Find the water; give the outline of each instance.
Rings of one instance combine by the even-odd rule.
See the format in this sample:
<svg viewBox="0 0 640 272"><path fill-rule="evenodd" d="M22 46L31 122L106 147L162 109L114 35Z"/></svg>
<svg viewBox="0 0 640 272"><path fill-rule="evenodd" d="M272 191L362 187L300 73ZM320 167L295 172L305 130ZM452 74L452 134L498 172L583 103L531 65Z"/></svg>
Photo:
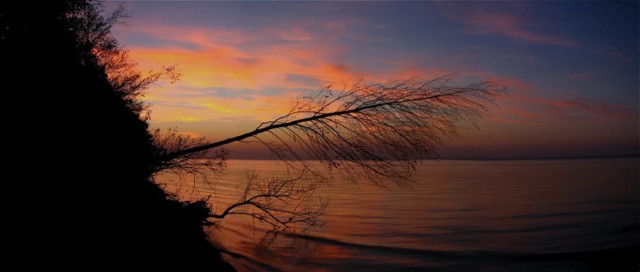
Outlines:
<svg viewBox="0 0 640 272"><path fill-rule="evenodd" d="M211 240L225 252L225 257L240 271L573 271L637 271L640 242L640 191L638 158L611 159L496 161L427 161L418 168L415 184L401 188L391 186L384 190L365 181L354 183L336 181L325 190L332 200L323 226L306 232L274 232L241 216L229 217L209 231ZM211 194L212 201L230 202L239 192L238 180L246 180L247 172L271 173L281 171L278 165L270 161L230 161L228 174L213 181L214 187L186 178L180 180L168 175L158 177L159 182L168 184L168 189L180 189L183 195L195 197Z"/></svg>

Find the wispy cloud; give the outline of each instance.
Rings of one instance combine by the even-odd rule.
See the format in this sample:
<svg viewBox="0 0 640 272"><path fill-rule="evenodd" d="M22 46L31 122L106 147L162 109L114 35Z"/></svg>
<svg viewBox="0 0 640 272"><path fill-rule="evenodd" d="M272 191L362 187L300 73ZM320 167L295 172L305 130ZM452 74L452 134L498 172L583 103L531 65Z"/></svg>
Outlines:
<svg viewBox="0 0 640 272"><path fill-rule="evenodd" d="M490 80L508 88L507 95L499 100L500 109L493 109L482 131L518 146L527 144L534 138L554 137L560 132L568 143L586 137L590 133L575 132L577 128L601 128L611 124L622 126L632 123L637 124L638 106L617 103L613 95L606 96L602 92L615 88L617 93L631 97L628 92L637 91L637 82L616 74L609 77L599 77L603 71L623 71L638 58L636 53L616 40L590 36L588 27L577 30L588 18L577 18L574 22L547 20L575 12L542 3L502 2L483 3L438 1L426 3L401 3L381 2L356 3L316 2L292 3L262 2L259 7L228 2L214 3L190 3L177 12L174 4L132 4L140 9L129 28L115 27L114 32L120 42L127 47L142 70L156 69L164 65L178 64L184 78L172 85L162 83L153 86L144 99L152 104L152 126L176 126L208 137L229 136L256 128L255 124L275 118L288 111L293 100L303 91L331 85L338 87L346 81L362 77L367 81L382 82L393 79L414 78L429 79L453 73L460 75L454 85ZM620 61L612 61L599 65L604 56ZM611 132L601 129L609 134L623 135L621 130ZM602 29L615 25L604 21ZM520 133L521 138L513 140L513 133Z"/></svg>
<svg viewBox="0 0 640 272"><path fill-rule="evenodd" d="M335 63L331 59L338 59L344 49L316 43L304 43L297 45L284 45L279 43L267 44L259 48L250 48L252 40L239 38L253 35L253 33L240 33L232 34L228 31L222 31L215 29L174 29L164 26L160 32L155 29L137 29L148 39L156 39L166 47L139 45L129 48L134 59L139 62L142 69L152 69L164 65L176 63L182 71L183 77L178 83L165 91L161 88L157 88L146 97L154 102L154 120L164 121L168 118L177 118L160 112L159 108L163 107L164 103L157 103L166 100L183 99L186 104L193 104L196 97L209 97L221 101L225 101L226 105L238 105L249 96L258 100L262 96L272 96L288 102L298 91L311 88L318 88L349 76L349 69L343 65ZM224 113L230 113L223 107L208 103L208 109ZM230 40L220 41L214 36L221 32ZM272 107L282 103L270 103ZM165 41L181 41L181 43L174 43ZM282 91L273 93L274 88ZM250 114L251 110L243 112ZM196 114L185 114L191 116Z"/></svg>
<svg viewBox="0 0 640 272"><path fill-rule="evenodd" d="M508 121L513 122L532 125L533 124L544 125L562 120L575 120L579 119L588 120L633 120L639 118L639 113L637 108L626 105L598 101L586 98L564 99L553 99L538 97L522 94L514 94L509 96L509 101L505 101L503 118Z"/></svg>
<svg viewBox="0 0 640 272"><path fill-rule="evenodd" d="M367 80L381 82L394 78L442 76L452 71L427 69L407 62L395 65L370 65L366 67L355 67L344 62L345 57L358 50L358 43L368 43L372 38L354 29L368 26L364 20L356 17L349 17L342 20L329 20L311 17L295 17L281 20L272 25L255 28L239 27L240 28L195 25L187 26L171 26L152 21L124 30L122 36L126 44L135 44L129 47L132 56L144 70L157 68L169 64L178 64L183 76L179 82L167 88L155 88L145 99L152 103L153 120L157 122L182 121L223 120L228 114L256 119L268 119L281 113L289 107L292 100L302 91L331 85L338 86L345 80L364 76ZM374 61L382 63L389 59L385 56L376 56ZM233 112L232 107L241 109Z"/></svg>
<svg viewBox="0 0 640 272"><path fill-rule="evenodd" d="M464 33L480 35L494 35L503 36L527 42L547 44L566 47L571 47L576 45L575 41L561 35L546 33L539 30L534 30L534 22L521 14L521 10L517 8L508 8L511 6L504 6L503 9L478 9L473 5L466 3L445 3L438 4L443 15L452 20L460 22L464 25Z"/></svg>
<svg viewBox="0 0 640 272"><path fill-rule="evenodd" d="M569 79L575 81L585 81L591 79L593 76L593 74L589 73L574 73L569 76Z"/></svg>
<svg viewBox="0 0 640 272"><path fill-rule="evenodd" d="M568 100L548 101L547 104L551 106L551 112L558 111L563 115L569 117L576 116L583 116L587 118L592 117L604 117L608 119L638 119L638 109L624 105L605 103L588 99L576 99L574 100Z"/></svg>
<svg viewBox="0 0 640 272"><path fill-rule="evenodd" d="M528 92L533 89L533 85L519 78L514 77L502 76L495 76L490 78L490 80L497 84L506 88L511 92L519 92L517 93Z"/></svg>
<svg viewBox="0 0 640 272"><path fill-rule="evenodd" d="M594 52L598 54L605 55L619 60L626 61L638 61L638 57L637 56L635 57L629 54L622 52L614 50L602 48L596 48L598 49L594 49Z"/></svg>

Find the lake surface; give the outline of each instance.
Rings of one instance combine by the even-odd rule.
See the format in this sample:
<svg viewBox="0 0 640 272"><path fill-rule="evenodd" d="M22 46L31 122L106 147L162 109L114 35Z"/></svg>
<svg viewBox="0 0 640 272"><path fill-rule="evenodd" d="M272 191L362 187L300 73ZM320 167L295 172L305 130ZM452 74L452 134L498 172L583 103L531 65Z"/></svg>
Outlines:
<svg viewBox="0 0 640 272"><path fill-rule="evenodd" d="M275 232L242 216L228 217L215 227L209 228L210 240L225 252L224 257L240 271L623 271L637 271L640 242L640 191L638 158L613 159L476 161L425 161L418 169L414 183L402 188L392 185L384 189L363 180L356 183L337 181L322 190L331 200L328 211L321 219L327 222L324 226L307 231ZM226 175L209 178L210 185L186 176L180 179L168 174L158 176L156 180L184 196L196 198L210 195L213 206L229 202L236 198L248 173L254 171L268 176L285 170L273 161L231 160Z"/></svg>

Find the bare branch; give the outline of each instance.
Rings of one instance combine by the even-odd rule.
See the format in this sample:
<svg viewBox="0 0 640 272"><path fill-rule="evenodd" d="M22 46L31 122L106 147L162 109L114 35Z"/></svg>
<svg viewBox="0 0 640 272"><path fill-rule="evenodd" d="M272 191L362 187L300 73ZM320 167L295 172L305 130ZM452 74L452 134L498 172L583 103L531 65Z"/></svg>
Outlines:
<svg viewBox="0 0 640 272"><path fill-rule="evenodd" d="M490 82L485 82L454 87L450 85L453 76L449 75L428 81L414 80L393 81L382 84L365 84L360 80L345 84L343 90L333 90L329 87L297 99L288 113L271 121L261 123L254 131L213 143L191 141L187 145L174 137L169 140L175 148L165 148L160 157L168 168L189 165L191 159L211 149L216 149L230 143L251 139L264 145L275 157L284 162L295 176L285 179L273 179L260 181L254 176L250 178L239 200L220 211L212 213L211 219L218 220L230 215L247 215L278 228L286 228L292 224L301 223L311 227L318 225L317 219L325 210L327 202L314 196L315 190L327 181L334 172L353 181L366 180L384 186L390 182L401 185L411 180L412 174L422 159L437 158L437 151L444 139L457 133L463 122L474 122L477 117L483 116L502 90ZM325 170L317 169L309 160L319 161Z"/></svg>
<svg viewBox="0 0 640 272"><path fill-rule="evenodd" d="M165 159L170 160L192 153L218 147L252 137L267 145L272 151L277 150L277 157L285 160L318 159L331 168L347 169L349 173L374 178L390 179L398 182L410 178L412 170L420 160L437 157L436 149L441 145L443 138L457 133L460 123L464 121L474 122L475 118L483 115L488 104L492 104L501 91L497 86L490 82L453 87L448 85L454 76L448 75L429 81L412 80L394 81L383 84L373 84L365 85L360 81L356 81L353 86L346 86L342 91L335 91L328 88L307 96L299 97L289 113L273 121L260 124L255 130L232 138L176 151L167 155ZM266 138L265 133L271 136Z"/></svg>
<svg viewBox="0 0 640 272"><path fill-rule="evenodd" d="M249 175L247 183L240 199L227 207L219 213L213 212L209 217L215 220L219 220L224 218L229 215L244 215L249 216L259 221L270 225L275 229L284 229L301 224L306 228L319 226L323 224L317 218L324 213L328 205L328 200L320 198L315 195L316 190L324 183L317 176L309 174L305 172L300 172L299 175L287 178L282 178L274 177L270 179L260 180L257 174Z"/></svg>

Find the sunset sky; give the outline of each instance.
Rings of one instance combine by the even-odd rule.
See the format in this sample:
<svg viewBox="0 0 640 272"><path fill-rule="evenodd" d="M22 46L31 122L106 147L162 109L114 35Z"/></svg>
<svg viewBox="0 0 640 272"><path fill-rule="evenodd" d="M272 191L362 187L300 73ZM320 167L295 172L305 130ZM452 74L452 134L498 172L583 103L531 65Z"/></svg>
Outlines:
<svg viewBox="0 0 640 272"><path fill-rule="evenodd" d="M270 120L286 112L292 101L301 91L319 89L328 85L340 85L343 80L359 77L371 82L417 77L427 79L456 72L462 81L493 81L507 87L507 95L498 100L499 107L491 109L489 117L480 121L478 130L470 125L448 143L440 152L445 158L500 158L637 155L639 151L639 8L637 2L604 3L600 2L415 2L125 2L125 7L132 16L128 25L117 25L112 32L143 70L156 69L164 65L177 64L182 74L181 80L175 84L160 83L148 90L145 100L152 104L151 125L155 127L176 127L188 134L218 140L254 129L260 122ZM232 157L243 158L260 157L260 152L232 145ZM108 2L106 8L114 8L118 2Z"/></svg>

